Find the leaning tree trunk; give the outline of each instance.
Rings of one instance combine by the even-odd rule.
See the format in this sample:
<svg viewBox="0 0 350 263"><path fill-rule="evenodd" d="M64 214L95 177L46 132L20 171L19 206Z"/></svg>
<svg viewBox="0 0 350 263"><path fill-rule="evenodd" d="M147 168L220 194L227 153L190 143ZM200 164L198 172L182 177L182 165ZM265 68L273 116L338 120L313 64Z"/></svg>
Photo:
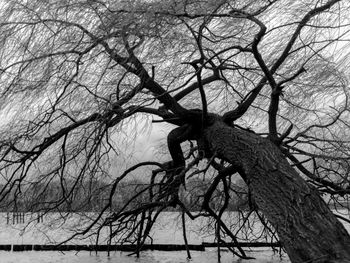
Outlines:
<svg viewBox="0 0 350 263"><path fill-rule="evenodd" d="M220 121L216 121L214 124L204 130L204 138L210 150L233 165L237 167L244 173L256 204L276 230L283 245L292 262L350 262L350 236L344 227L330 210L317 191L308 185L286 160L280 150L272 142L253 133L236 128L230 127Z"/></svg>

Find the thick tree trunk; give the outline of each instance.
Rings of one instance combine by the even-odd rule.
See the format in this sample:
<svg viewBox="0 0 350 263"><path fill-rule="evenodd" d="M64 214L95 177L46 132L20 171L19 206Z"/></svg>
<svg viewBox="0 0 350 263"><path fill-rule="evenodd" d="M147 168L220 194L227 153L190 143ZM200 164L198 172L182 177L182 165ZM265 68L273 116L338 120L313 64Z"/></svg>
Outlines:
<svg viewBox="0 0 350 263"><path fill-rule="evenodd" d="M258 207L277 231L280 239L292 262L350 262L350 236L344 227L337 219L327 206L316 190L309 186L289 164L279 149L272 142L253 133L236 128L229 127L221 121L217 121L212 125L204 130L204 138L210 150L241 170L247 178L247 182Z"/></svg>

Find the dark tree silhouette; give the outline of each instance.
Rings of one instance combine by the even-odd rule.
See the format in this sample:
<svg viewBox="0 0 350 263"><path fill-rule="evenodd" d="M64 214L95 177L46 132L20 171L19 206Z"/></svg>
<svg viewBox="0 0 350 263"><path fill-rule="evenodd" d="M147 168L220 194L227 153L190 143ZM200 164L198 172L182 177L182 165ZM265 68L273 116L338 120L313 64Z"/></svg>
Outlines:
<svg viewBox="0 0 350 263"><path fill-rule="evenodd" d="M193 219L210 215L216 224L218 242L226 243L219 235L224 234L237 244L236 233L232 232L223 216L237 189L232 187L232 179L239 175L246 183L249 193L249 216L253 210L280 241L292 262L350 262L350 236L326 204L349 208L349 110L348 106L350 7L348 1L335 0L321 1L252 0L232 1L219 0L191 1L174 0L158 1L38 1L11 0L2 2L0 21L0 57L1 117L0 168L3 186L0 192L0 200L3 206L36 184L47 186L54 183L60 187L59 194L39 208L49 212L80 198L81 188L100 180L111 183L101 211L85 230L76 234L84 234L97 225L112 227L111 238L116 238L122 232L127 234L117 242L134 241L141 249L159 213L176 206ZM137 164L117 173L110 167L124 148L120 135L129 135L129 142L137 138L136 130L142 118L149 122L165 122L174 126L167 138L169 162L162 163L155 159ZM118 185L136 171L144 170L147 166L154 170L144 174L145 185L139 188L125 205L114 212L110 211ZM198 200L202 209L195 213L184 203L180 193L192 176L200 178L209 176L211 184L204 184ZM30 191L39 198L49 187L40 187L40 191ZM247 259L243 248L232 252Z"/></svg>

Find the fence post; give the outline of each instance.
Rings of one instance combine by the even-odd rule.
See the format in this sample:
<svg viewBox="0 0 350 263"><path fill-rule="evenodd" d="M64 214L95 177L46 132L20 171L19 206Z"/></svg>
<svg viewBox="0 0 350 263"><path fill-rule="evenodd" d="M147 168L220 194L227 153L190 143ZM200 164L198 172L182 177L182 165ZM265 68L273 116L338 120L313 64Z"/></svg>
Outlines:
<svg viewBox="0 0 350 263"><path fill-rule="evenodd" d="M42 223L43 221L43 213L39 212L38 211L37 219L37 223Z"/></svg>

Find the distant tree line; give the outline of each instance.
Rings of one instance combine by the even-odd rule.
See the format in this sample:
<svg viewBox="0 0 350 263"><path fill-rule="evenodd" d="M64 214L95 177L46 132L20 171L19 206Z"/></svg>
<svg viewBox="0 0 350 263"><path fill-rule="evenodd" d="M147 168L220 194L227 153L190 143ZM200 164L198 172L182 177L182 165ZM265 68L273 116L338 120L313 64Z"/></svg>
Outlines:
<svg viewBox="0 0 350 263"><path fill-rule="evenodd" d="M111 189L111 184L102 180L98 180L80 183L79 187L73 186L74 180L62 182L58 181L48 183L42 183L30 184L23 188L21 192L15 191L9 195L0 207L1 212L17 211L26 212L48 211L81 212L100 212L108 202L110 198L112 199L112 205L108 211L117 211L124 206L136 207L146 200L148 195L147 188L149 185L138 179L134 179L120 183L112 198L109 194ZM190 208L191 211L197 211L201 210L200 205L205 193L207 187L212 182L208 179L192 178L179 190L179 198L183 204ZM228 210L234 211L247 208L249 203L247 189L242 180L231 185L232 192L231 201L228 206ZM223 193L220 189L216 189L210 201L210 205L215 209L221 206L224 198ZM168 208L168 211L173 211L173 208ZM136 193L140 194L134 197Z"/></svg>

